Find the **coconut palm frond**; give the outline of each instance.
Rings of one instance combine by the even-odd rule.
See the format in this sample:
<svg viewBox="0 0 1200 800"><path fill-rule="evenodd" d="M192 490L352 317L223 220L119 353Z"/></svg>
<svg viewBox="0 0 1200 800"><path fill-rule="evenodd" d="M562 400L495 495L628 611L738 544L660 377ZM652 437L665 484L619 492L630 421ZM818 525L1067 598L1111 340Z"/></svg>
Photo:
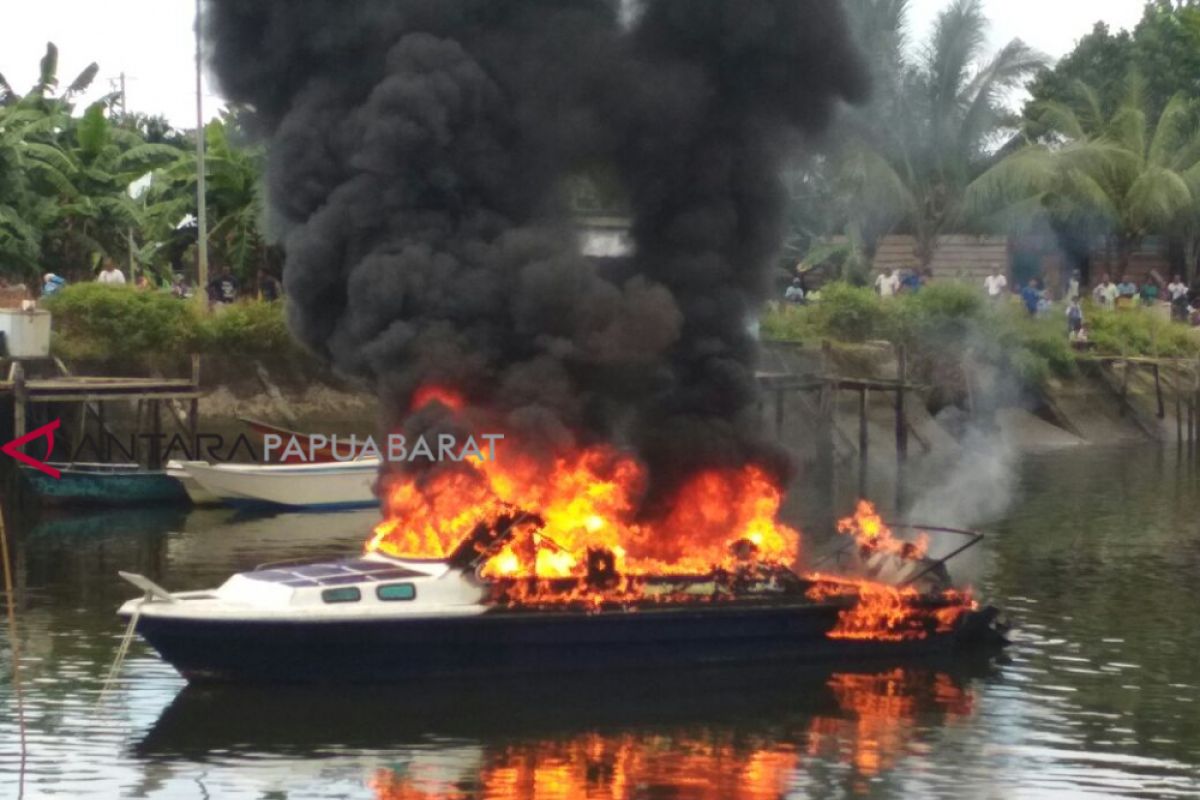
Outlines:
<svg viewBox="0 0 1200 800"><path fill-rule="evenodd" d="M1085 129L1085 125L1074 109L1064 103L1056 101L1046 101L1036 105L1037 120L1049 130L1069 140L1080 140L1086 138L1088 134Z"/></svg>
<svg viewBox="0 0 1200 800"><path fill-rule="evenodd" d="M1141 174L1130 188L1126 199L1128 207L1127 216L1138 229L1147 230L1163 225L1168 225L1193 205L1193 195L1186 181L1179 174L1157 167L1151 167Z"/></svg>
<svg viewBox="0 0 1200 800"><path fill-rule="evenodd" d="M1192 126L1195 110L1193 103L1185 95L1179 94L1171 99L1161 114L1150 141L1148 156L1148 163L1155 166L1168 167L1179 154L1189 136L1188 128Z"/></svg>
<svg viewBox="0 0 1200 800"><path fill-rule="evenodd" d="M1144 110L1140 107L1135 107L1126 105L1119 109L1110 122L1106 131L1105 138L1131 153L1137 154L1140 159L1144 160L1147 152L1147 118Z"/></svg>
<svg viewBox="0 0 1200 800"><path fill-rule="evenodd" d="M964 195L963 212L964 219L983 219L1032 197L1041 197L1056 187L1057 172L1054 155L1043 145L1030 145L1025 148L1001 160L969 184Z"/></svg>

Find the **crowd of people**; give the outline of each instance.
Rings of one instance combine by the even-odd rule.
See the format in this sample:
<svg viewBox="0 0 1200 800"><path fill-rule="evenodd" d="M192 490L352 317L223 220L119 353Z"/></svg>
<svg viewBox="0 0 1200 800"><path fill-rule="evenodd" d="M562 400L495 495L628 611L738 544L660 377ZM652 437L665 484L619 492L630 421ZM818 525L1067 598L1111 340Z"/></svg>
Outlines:
<svg viewBox="0 0 1200 800"><path fill-rule="evenodd" d="M1169 307L1171 320L1200 328L1200 282L1193 288L1178 273L1165 282L1152 272L1142 284L1124 274L1115 282L1110 274L1103 274L1086 296L1100 309L1117 311L1142 307ZM1083 306L1085 286L1080 271L1074 271L1068 278L1059 297L1055 298L1040 279L1030 279L1027 283L1010 289L1009 280L999 264L993 264L983 282L984 295L993 303L1016 302L1032 317L1045 317L1056 312L1055 300L1060 298L1066 315L1068 335L1073 343L1086 347L1088 336ZM889 299L908 293L917 293L934 279L931 270L885 268L876 276L872 288L880 298ZM803 277L796 277L783 293L785 302L798 305L816 301L820 293L808 288Z"/></svg>
<svg viewBox="0 0 1200 800"><path fill-rule="evenodd" d="M242 299L254 298L266 302L274 302L282 299L284 293L281 281L265 269L259 269L255 280L247 291L229 266L225 266L206 284L205 293L211 307L217 308L231 305ZM0 275L0 292L7 298L18 298L23 308L35 308L38 298L46 299L62 291L67 285L67 280L58 274L50 272L42 276L40 291L36 293L23 283L13 284ZM157 283L143 272L134 281L133 287L142 291L169 291L171 295L179 299L191 299L195 294L192 285L182 273L176 273L169 287ZM124 272L110 259L104 259L94 281L99 284L114 286L126 286L129 282Z"/></svg>

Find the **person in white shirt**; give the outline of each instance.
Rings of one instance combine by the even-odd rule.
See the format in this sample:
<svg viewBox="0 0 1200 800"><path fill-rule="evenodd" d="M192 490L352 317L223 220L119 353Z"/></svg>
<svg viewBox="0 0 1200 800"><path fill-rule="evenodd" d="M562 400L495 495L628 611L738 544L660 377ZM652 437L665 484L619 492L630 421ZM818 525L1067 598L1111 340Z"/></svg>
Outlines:
<svg viewBox="0 0 1200 800"><path fill-rule="evenodd" d="M126 285L126 279L124 275L110 259L106 259L103 264L101 272L97 279L98 283L113 285Z"/></svg>
<svg viewBox="0 0 1200 800"><path fill-rule="evenodd" d="M999 266L993 265L991 274L984 281L986 291L989 299L994 301L998 301L1002 298L1007 287L1007 278L1000 271Z"/></svg>
<svg viewBox="0 0 1200 800"><path fill-rule="evenodd" d="M1094 288L1092 293L1095 300L1101 307L1108 309L1114 308L1119 292L1118 287L1111 280L1107 274L1102 277L1101 283Z"/></svg>
<svg viewBox="0 0 1200 800"><path fill-rule="evenodd" d="M891 298L895 296L899 290L901 283L899 276L891 269L888 269L878 277L875 283L875 287L878 294L883 298Z"/></svg>
<svg viewBox="0 0 1200 800"><path fill-rule="evenodd" d="M1187 321L1188 296L1189 290L1181 275L1175 275L1172 282L1167 285L1167 299L1171 302L1172 318L1178 321Z"/></svg>

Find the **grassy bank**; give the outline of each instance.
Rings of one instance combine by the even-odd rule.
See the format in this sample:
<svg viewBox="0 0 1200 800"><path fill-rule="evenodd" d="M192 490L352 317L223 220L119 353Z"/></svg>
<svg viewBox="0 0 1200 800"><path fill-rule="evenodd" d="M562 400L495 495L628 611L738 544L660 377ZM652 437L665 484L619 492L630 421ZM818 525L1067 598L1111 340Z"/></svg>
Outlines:
<svg viewBox="0 0 1200 800"><path fill-rule="evenodd" d="M209 361L261 359L269 363L304 370L318 369L316 360L296 344L287 328L284 304L245 301L211 314L202 314L195 303L178 300L166 293L88 283L70 286L44 303L54 316L53 353L70 364L85 364L117 374L144 374L153 370L173 375L187 369L191 353L209 357Z"/></svg>
<svg viewBox="0 0 1200 800"><path fill-rule="evenodd" d="M782 305L767 312L761 331L764 339L814 344L828 340L854 343L880 340L905 345L916 358L924 379L932 378L939 369L969 359L990 364L1016 375L1025 385L1040 386L1052 376L1068 377L1076 373L1081 354L1069 345L1064 310L1056 305L1045 318L1032 318L1016 303L991 304L975 288L953 283L934 284L917 293L884 300L869 289L836 283L824 288L818 302L801 307ZM1171 323L1152 311L1141 309L1116 312L1084 306L1092 346L1085 354L1154 357L1200 357L1200 342L1187 326Z"/></svg>

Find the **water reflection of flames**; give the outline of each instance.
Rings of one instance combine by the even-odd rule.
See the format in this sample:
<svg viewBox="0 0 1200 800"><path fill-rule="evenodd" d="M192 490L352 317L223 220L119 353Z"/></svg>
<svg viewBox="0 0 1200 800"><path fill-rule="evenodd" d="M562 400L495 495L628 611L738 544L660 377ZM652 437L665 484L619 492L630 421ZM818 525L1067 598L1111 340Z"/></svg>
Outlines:
<svg viewBox="0 0 1200 800"><path fill-rule="evenodd" d="M896 669L890 672L875 674L835 673L828 683L840 707L850 717L816 717L810 725L807 751L809 755L835 759L853 766L859 776L870 778L892 768L907 749L919 713L940 713L946 722L955 722L974 713L974 696L946 674L921 670Z"/></svg>
<svg viewBox="0 0 1200 800"><path fill-rule="evenodd" d="M624 800L635 797L685 797L691 800L773 799L785 795L800 758L792 744L744 741L728 732L701 731L690 734L658 733L586 734L560 741L538 741L509 745L489 754L476 775L464 776L456 783L422 782L390 770L379 771L369 782L379 800L467 800L472 797L493 800Z"/></svg>
<svg viewBox="0 0 1200 800"><path fill-rule="evenodd" d="M793 723L749 730L701 728L686 731L664 731L606 734L591 732L556 740L535 740L510 743L484 753L468 773L431 779L416 772L378 771L368 783L379 800L470 800L478 797L496 800L624 800L635 797L679 797L691 800L734 800L782 797L796 787L798 773L811 760L836 761L853 767L853 780L873 778L894 767L910 748L919 714L937 714L950 723L973 714L973 696L947 674L925 670L898 669L877 674L834 673L826 684L837 710Z"/></svg>

